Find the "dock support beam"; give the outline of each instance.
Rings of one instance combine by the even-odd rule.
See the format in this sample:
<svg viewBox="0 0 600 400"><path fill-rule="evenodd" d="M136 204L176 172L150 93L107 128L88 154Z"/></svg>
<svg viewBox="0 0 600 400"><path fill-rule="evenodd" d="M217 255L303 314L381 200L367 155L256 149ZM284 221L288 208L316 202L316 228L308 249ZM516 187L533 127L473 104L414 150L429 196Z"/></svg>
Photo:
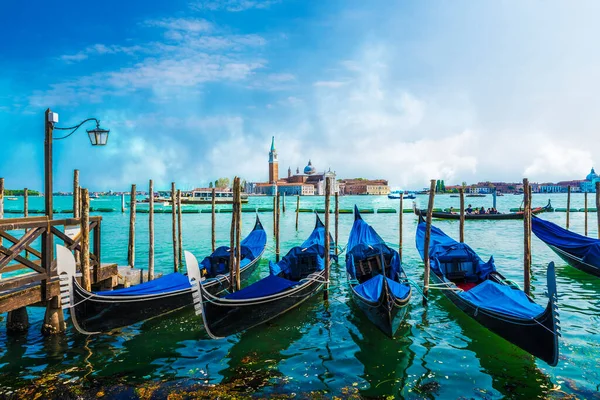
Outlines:
<svg viewBox="0 0 600 400"><path fill-rule="evenodd" d="M48 302L44 318L44 322L42 326L42 334L45 336L49 336L63 333L66 329L66 324L65 326L63 311L61 307L59 296L55 296Z"/></svg>
<svg viewBox="0 0 600 400"><path fill-rule="evenodd" d="M26 307L22 307L9 312L8 311L6 327L7 333L13 334L17 334L27 332L29 326L29 322L28 315Z"/></svg>

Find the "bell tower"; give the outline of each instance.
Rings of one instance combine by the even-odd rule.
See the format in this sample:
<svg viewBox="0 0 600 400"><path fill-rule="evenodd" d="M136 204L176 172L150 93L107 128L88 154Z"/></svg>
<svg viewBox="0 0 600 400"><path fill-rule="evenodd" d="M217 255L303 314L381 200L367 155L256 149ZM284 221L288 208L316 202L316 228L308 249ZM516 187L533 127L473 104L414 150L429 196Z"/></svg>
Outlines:
<svg viewBox="0 0 600 400"><path fill-rule="evenodd" d="M278 165L277 152L275 148L274 141L274 136L273 136L270 150L269 155L269 183L275 183L277 182L279 178L278 173Z"/></svg>

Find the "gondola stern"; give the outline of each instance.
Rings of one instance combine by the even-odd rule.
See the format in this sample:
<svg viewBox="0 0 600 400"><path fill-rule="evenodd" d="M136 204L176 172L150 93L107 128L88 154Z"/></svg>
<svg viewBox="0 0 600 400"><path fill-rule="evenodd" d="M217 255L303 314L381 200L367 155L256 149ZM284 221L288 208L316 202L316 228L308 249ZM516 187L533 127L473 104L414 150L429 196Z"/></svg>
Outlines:
<svg viewBox="0 0 600 400"><path fill-rule="evenodd" d="M264 230L264 228L260 220L258 213L256 213L256 217L255 224L253 230L253 231L258 230Z"/></svg>
<svg viewBox="0 0 600 400"><path fill-rule="evenodd" d="M76 270L76 261L70 250L64 246L56 244L57 270L60 284L60 291L61 307L63 310L70 309L73 305L74 298L73 287L74 282L77 275Z"/></svg>
<svg viewBox="0 0 600 400"><path fill-rule="evenodd" d="M355 221L357 220L361 220L362 218L362 217L358 208L356 204L355 203L354 210Z"/></svg>
<svg viewBox="0 0 600 400"><path fill-rule="evenodd" d="M556 366L558 362L559 352L558 338L561 337L561 331L557 301L558 303L557 289L555 271L555 266L554 262L549 262L547 269L547 293L549 301L547 309L549 321L549 327L552 332L554 347L552 357L546 361L551 366Z"/></svg>
<svg viewBox="0 0 600 400"><path fill-rule="evenodd" d="M185 258L188 274L188 279L190 283L192 291L193 304L195 311L196 315L201 315L203 306L202 303L201 283L202 279L198 261L194 255L190 251L184 251Z"/></svg>

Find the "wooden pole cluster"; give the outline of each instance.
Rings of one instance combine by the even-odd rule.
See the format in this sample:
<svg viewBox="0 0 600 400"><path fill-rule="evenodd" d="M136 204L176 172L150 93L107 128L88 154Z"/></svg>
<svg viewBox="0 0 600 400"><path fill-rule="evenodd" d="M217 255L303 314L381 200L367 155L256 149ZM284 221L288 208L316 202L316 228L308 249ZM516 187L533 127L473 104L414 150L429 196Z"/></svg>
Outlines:
<svg viewBox="0 0 600 400"><path fill-rule="evenodd" d="M131 268L134 268L135 262L135 231L136 209L136 185L132 183L131 187L130 198L130 217L129 232L128 255L128 263Z"/></svg>
<svg viewBox="0 0 600 400"><path fill-rule="evenodd" d="M155 243L154 238L154 195L153 180L149 180L149 248L148 271L148 281L154 280L154 275L155 251L154 247Z"/></svg>
<svg viewBox="0 0 600 400"><path fill-rule="evenodd" d="M89 216L90 202L88 189L81 189L80 193L82 202L81 231L81 257L82 285L87 291L91 291L90 257L90 247Z"/></svg>
<svg viewBox="0 0 600 400"><path fill-rule="evenodd" d="M586 192L584 192L584 235L587 236L588 234L588 193Z"/></svg>
<svg viewBox="0 0 600 400"><path fill-rule="evenodd" d="M339 197L338 192L335 192L335 222L334 220L335 228L334 244L335 246L335 254L338 255L339 253L338 239L339 239L338 233L339 227Z"/></svg>
<svg viewBox="0 0 600 400"><path fill-rule="evenodd" d="M171 202L172 208L171 206L172 222L172 238L173 250L174 272L178 272L178 257L177 236L176 213L177 206L176 191L176 187L175 182L171 182Z"/></svg>
<svg viewBox="0 0 600 400"><path fill-rule="evenodd" d="M429 247L431 231L432 216L434 201L436 180L431 180L430 186L428 208L427 210L426 227L424 242L424 247L423 251L424 257L424 265L425 269L424 274L424 287L423 292L424 298L423 300L424 304L427 304L427 299L429 287L430 268Z"/></svg>
<svg viewBox="0 0 600 400"><path fill-rule="evenodd" d="M600 238L600 181L597 181L595 185L596 193L596 205L597 225L597 232L599 240Z"/></svg>
<svg viewBox="0 0 600 400"><path fill-rule="evenodd" d="M459 233L459 239L461 243L464 243L464 235L465 213L465 206L464 189L462 186L460 189L459 187L460 199L460 212Z"/></svg>
<svg viewBox="0 0 600 400"><path fill-rule="evenodd" d="M298 231L299 219L299 211L300 199L300 195L297 195L296 210L296 221L295 228L296 226L296 231Z"/></svg>
<svg viewBox="0 0 600 400"><path fill-rule="evenodd" d="M212 252L214 252L216 248L216 231L215 233L216 227L216 190L213 186L212 191L211 212L211 236Z"/></svg>
<svg viewBox="0 0 600 400"><path fill-rule="evenodd" d="M275 195L275 200L276 198L275 205L275 239L276 247L275 251L276 255L276 262L279 262L280 258L280 237L279 233L280 223L280 196L278 191Z"/></svg>
<svg viewBox="0 0 600 400"><path fill-rule="evenodd" d="M329 238L330 215L329 211L330 207L330 179L326 177L325 182L325 223L324 221L325 229L324 258L325 266L325 281L324 300L328 300L328 296L330 276L330 236Z"/></svg>
<svg viewBox="0 0 600 400"><path fill-rule="evenodd" d="M523 178L524 200L524 208L523 213L524 229L524 291L528 296L530 292L531 264L531 258L530 254L531 250L531 220L530 216L531 208L531 203L529 183L527 178Z"/></svg>
<svg viewBox="0 0 600 400"><path fill-rule="evenodd" d="M178 239L178 264L180 268L183 264L183 258L182 260L183 255L182 236L182 216L181 197L182 195L181 190L177 190L177 217Z"/></svg>
<svg viewBox="0 0 600 400"><path fill-rule="evenodd" d="M240 271L241 255L241 247L240 243L241 237L241 201L240 178L235 176L233 184L233 192L232 219L230 233L230 261L229 265L230 279L230 292L240 289L241 285Z"/></svg>
<svg viewBox="0 0 600 400"><path fill-rule="evenodd" d="M399 256L400 264L402 264L403 248L403 191L400 195L399 202L399 248L398 252Z"/></svg>
<svg viewBox="0 0 600 400"><path fill-rule="evenodd" d="M567 199L566 218L566 229L569 229L570 225L570 213L571 193L571 186L569 185L567 189Z"/></svg>

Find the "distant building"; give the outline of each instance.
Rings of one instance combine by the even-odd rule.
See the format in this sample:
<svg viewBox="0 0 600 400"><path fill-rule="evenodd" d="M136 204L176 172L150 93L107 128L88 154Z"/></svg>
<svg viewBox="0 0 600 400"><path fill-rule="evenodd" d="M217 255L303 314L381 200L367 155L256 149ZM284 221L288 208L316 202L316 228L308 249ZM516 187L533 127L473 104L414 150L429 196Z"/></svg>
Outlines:
<svg viewBox="0 0 600 400"><path fill-rule="evenodd" d="M249 188L251 193L270 195L274 195L277 190L280 194L295 195L324 195L326 179L330 181L331 193L339 192L339 188L336 181L336 173L329 170L319 174L310 159L302 174L298 166L296 170L296 174L292 175L291 167L288 168L287 178L279 178L277 153L273 136L269 155L268 182L260 183L252 183Z"/></svg>
<svg viewBox="0 0 600 400"><path fill-rule="evenodd" d="M390 189L387 180L377 180L355 179L342 179L339 184L341 193L345 195L386 195L390 193Z"/></svg>
<svg viewBox="0 0 600 400"><path fill-rule="evenodd" d="M581 181L580 188L582 192L593 193L595 193L595 188L596 182L600 181L600 176L595 172L594 168L592 168L590 174L587 175L585 180Z"/></svg>

